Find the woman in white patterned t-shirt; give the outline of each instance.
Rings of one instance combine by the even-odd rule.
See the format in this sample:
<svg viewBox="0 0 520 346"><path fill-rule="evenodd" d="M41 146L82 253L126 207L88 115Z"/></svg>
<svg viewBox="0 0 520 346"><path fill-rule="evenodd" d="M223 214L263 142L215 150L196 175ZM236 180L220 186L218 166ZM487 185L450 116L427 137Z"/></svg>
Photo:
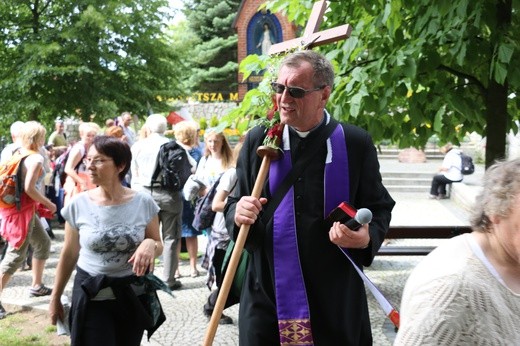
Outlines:
<svg viewBox="0 0 520 346"><path fill-rule="evenodd" d="M75 267L76 271L72 296L71 323L71 344L130 345L140 345L144 330L148 330L148 338L157 326L147 324L146 288L140 283L139 278L153 271L154 259L162 253L163 246L160 237L158 216L159 208L149 194L135 191L123 186L121 182L130 168L131 152L127 144L115 138L104 136L97 136L88 151L85 161L91 183L98 187L78 194L63 209L62 213L67 222L65 226L65 241L56 272L56 280L50 304L50 313L53 325L64 318L63 308L60 299Z"/></svg>

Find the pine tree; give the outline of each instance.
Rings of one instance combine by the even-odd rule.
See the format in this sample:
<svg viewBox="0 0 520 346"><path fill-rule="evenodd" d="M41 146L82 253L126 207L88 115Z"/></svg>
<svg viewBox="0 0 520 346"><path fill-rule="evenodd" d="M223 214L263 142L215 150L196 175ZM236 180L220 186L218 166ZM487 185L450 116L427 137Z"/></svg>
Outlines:
<svg viewBox="0 0 520 346"><path fill-rule="evenodd" d="M236 92L238 67L237 58L237 36L233 29L232 24L241 1L235 0L193 0L187 4L185 12L190 27L202 41L193 48L190 60L193 67L189 81L192 91L203 92Z"/></svg>

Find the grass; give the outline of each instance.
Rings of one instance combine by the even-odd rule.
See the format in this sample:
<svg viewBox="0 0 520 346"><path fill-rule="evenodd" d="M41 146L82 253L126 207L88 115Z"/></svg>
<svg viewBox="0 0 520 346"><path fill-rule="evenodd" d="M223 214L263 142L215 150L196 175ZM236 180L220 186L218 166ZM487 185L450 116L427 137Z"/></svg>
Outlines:
<svg viewBox="0 0 520 346"><path fill-rule="evenodd" d="M186 252L181 252L179 256L180 260L187 261L189 260L189 254ZM197 257L199 257L203 256L203 253L202 252L198 252L197 255Z"/></svg>
<svg viewBox="0 0 520 346"><path fill-rule="evenodd" d="M35 346L46 346L48 343L43 340L39 334L21 335L22 330L18 326L22 325L28 322L26 317L19 314L17 314L1 320L0 321L0 340L1 344L5 345L20 346L30 345Z"/></svg>
<svg viewBox="0 0 520 346"><path fill-rule="evenodd" d="M61 345L70 345L68 337L57 336L56 330L56 326L50 325L48 316L40 311L32 310L26 310L22 309L15 310L10 308L11 312L6 318L0 320L0 345L19 346L38 346Z"/></svg>

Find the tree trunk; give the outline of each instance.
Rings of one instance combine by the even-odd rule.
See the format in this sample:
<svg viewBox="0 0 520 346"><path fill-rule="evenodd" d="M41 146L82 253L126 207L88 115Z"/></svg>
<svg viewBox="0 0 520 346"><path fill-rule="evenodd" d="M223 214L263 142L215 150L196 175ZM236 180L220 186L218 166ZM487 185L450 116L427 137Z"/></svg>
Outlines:
<svg viewBox="0 0 520 346"><path fill-rule="evenodd" d="M508 85L507 78L502 86L496 82L491 72L486 97L486 139L486 153L485 164L487 168L498 160L505 159L506 137L508 127L509 117L507 112L508 92ZM502 1L500 0L496 2L496 9L497 29L495 35L496 44L498 44L502 35L511 24L512 6L512 1L508 0Z"/></svg>
<svg viewBox="0 0 520 346"><path fill-rule="evenodd" d="M486 133L486 145L485 166L487 168L498 160L505 159L505 152L508 116L507 111L507 93L508 91L507 82L502 85L500 85L494 81L490 81L486 101L486 121L487 125L485 133Z"/></svg>

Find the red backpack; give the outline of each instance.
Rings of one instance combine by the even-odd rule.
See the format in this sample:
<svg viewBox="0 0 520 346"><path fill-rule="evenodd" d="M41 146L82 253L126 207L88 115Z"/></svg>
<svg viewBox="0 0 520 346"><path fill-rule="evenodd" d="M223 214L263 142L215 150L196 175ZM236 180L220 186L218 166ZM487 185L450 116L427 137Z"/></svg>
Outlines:
<svg viewBox="0 0 520 346"><path fill-rule="evenodd" d="M0 165L0 208L11 208L16 207L19 211L20 207L21 197L23 191L22 174L22 164L26 157L37 152L29 151L22 154L18 148L13 154L10 159Z"/></svg>

